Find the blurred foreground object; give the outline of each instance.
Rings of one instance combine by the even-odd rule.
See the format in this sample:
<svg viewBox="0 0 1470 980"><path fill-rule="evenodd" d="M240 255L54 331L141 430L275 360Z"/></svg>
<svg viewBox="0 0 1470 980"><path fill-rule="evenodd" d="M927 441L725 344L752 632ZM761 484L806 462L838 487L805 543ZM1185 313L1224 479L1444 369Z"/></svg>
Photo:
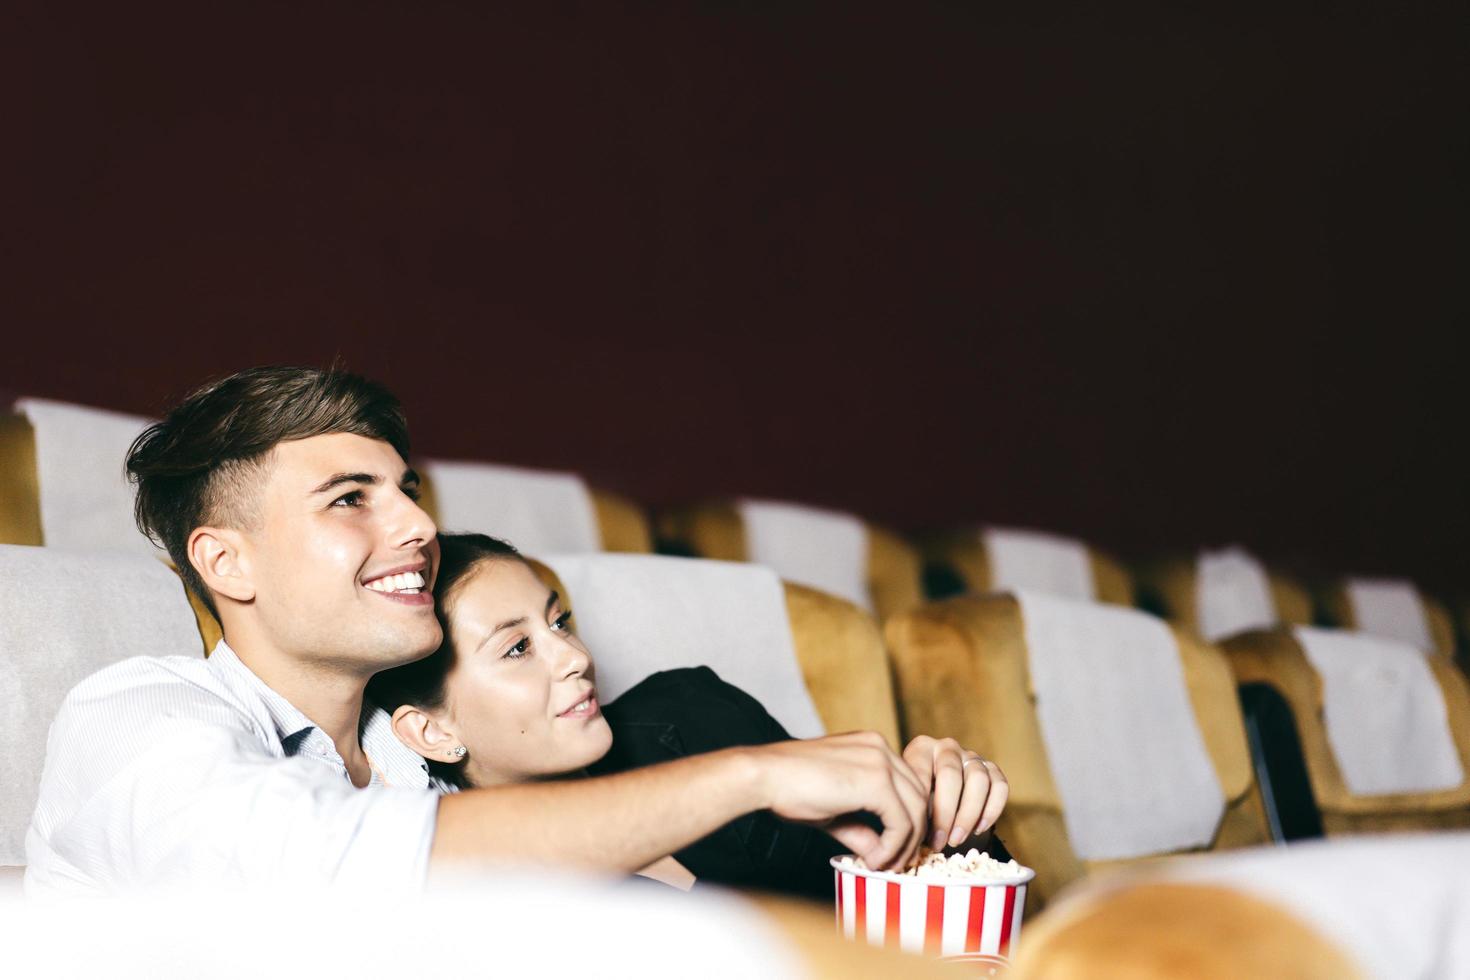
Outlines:
<svg viewBox="0 0 1470 980"><path fill-rule="evenodd" d="M1172 861L1145 873L1117 876L1067 893L1034 923L1020 946L1011 978L1022 980L1074 978L1160 978L1293 977L1450 978L1470 976L1470 833L1446 833L1315 842Z"/></svg>
<svg viewBox="0 0 1470 980"><path fill-rule="evenodd" d="M218 890L132 894L124 898L56 901L25 900L16 889L0 888L0 941L5 944L7 975L152 980L180 977L308 976L322 980L368 976L569 976L702 978L759 977L765 980L950 976L934 964L890 951L859 949L833 935L830 909L773 898L756 905L713 890L690 895L655 887L508 870L490 881L464 880L422 895L332 890L292 895L311 915L280 915L278 894Z"/></svg>

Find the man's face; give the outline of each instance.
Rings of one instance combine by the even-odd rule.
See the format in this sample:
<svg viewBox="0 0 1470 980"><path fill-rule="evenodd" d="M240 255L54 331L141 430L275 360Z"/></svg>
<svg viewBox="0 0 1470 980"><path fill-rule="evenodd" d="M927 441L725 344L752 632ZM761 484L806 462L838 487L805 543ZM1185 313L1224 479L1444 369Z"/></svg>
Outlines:
<svg viewBox="0 0 1470 980"><path fill-rule="evenodd" d="M441 638L431 591L438 560L435 524L416 502L418 478L388 443L352 434L336 433L281 443L274 448L261 491L259 526L244 534L255 592L254 609L261 630L275 648L302 661L365 674L418 659L436 648Z"/></svg>

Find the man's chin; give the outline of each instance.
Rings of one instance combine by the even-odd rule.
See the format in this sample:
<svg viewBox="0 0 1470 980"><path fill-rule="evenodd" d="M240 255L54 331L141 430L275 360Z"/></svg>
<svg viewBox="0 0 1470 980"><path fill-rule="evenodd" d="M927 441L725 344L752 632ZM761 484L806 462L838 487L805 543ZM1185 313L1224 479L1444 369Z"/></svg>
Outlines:
<svg viewBox="0 0 1470 980"><path fill-rule="evenodd" d="M435 621L433 631L424 630L408 635L399 635L386 642L387 638L381 637L372 645L380 655L372 657L374 672L393 668L421 660L435 652L442 642L442 632Z"/></svg>

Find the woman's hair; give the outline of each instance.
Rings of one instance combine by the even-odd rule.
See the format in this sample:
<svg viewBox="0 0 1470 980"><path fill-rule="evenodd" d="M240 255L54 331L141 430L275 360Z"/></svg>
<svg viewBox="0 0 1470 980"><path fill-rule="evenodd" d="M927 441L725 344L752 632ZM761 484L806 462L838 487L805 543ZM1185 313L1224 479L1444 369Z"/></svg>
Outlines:
<svg viewBox="0 0 1470 980"><path fill-rule="evenodd" d="M136 485L135 521L142 532L167 549L187 587L217 614L212 596L188 557L187 542L195 528L210 524L249 528L257 519L264 461L278 443L332 433L351 433L389 443L406 461L410 453L407 424L399 401L382 386L338 368L262 367L243 371L195 390L163 420L147 428L131 445L126 462L127 477Z"/></svg>
<svg viewBox="0 0 1470 980"><path fill-rule="evenodd" d="M482 564L491 560L510 560L526 562L518 550L508 542L487 535L467 533L441 533L438 537L441 554L434 590L435 611L443 629L443 640L435 651L422 659L378 673L367 684L367 693L372 702L391 713L403 704L431 712L442 708L446 698L445 681L454 661L447 606L455 591ZM431 773L454 785L464 788L463 765L428 760Z"/></svg>

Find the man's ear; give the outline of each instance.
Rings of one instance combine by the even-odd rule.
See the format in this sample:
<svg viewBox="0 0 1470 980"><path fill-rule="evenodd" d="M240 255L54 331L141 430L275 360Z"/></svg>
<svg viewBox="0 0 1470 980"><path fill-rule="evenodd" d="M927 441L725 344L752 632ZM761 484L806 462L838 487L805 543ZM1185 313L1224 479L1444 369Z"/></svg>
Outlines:
<svg viewBox="0 0 1470 980"><path fill-rule="evenodd" d="M187 542L187 555L191 563L211 592L241 602L249 602L255 598L255 587L250 574L250 562L244 539L238 532L228 528L200 527L193 531Z"/></svg>
<svg viewBox="0 0 1470 980"><path fill-rule="evenodd" d="M450 763L458 762L463 759L463 755L456 754L454 750L462 745L455 734L425 712L410 705L401 705L392 713L391 726L397 738L423 758Z"/></svg>

